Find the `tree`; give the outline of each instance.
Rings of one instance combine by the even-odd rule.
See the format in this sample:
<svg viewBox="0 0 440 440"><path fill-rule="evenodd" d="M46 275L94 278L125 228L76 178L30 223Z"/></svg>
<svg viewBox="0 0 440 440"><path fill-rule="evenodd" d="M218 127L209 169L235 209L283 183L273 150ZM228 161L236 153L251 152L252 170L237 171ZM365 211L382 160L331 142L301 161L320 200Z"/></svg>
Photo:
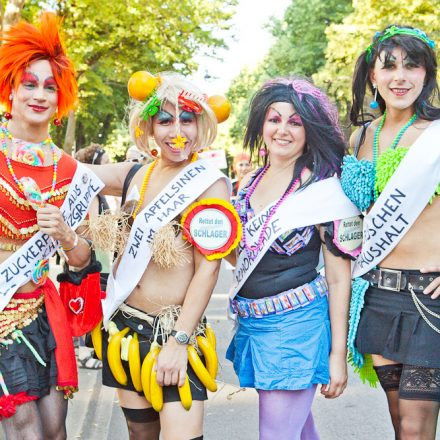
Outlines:
<svg viewBox="0 0 440 440"><path fill-rule="evenodd" d="M25 0L9 0L5 2L3 1L0 2L1 24L1 31L18 22L21 16L21 11L23 8Z"/></svg>
<svg viewBox="0 0 440 440"><path fill-rule="evenodd" d="M259 87L266 79L294 74L311 77L325 62L324 53L327 46L327 39L325 31L328 24L340 22L352 9L351 0L292 0L284 15L282 20L272 20L271 31L275 40L268 53L259 66L252 71L245 69L233 81L228 92L228 96L234 105L235 115L231 123L230 135L237 142L241 141L251 98Z"/></svg>
<svg viewBox="0 0 440 440"><path fill-rule="evenodd" d="M324 64L325 60L323 55L327 45L327 38L325 34L326 27L331 23L339 23L352 9L351 0L294 0L287 9L282 20L275 20L271 30L276 39L265 60L267 76L297 74L307 76L313 75Z"/></svg>
<svg viewBox="0 0 440 440"><path fill-rule="evenodd" d="M68 46L78 72L80 92L80 106L77 113L76 136L77 146L81 147L92 141L103 143L125 115L125 106L128 100L126 84L131 73L137 70L147 70L154 72L174 69L188 74L196 67L192 59L196 51L208 47L215 53L215 49L224 46L223 40L215 36L216 31L228 28L228 19L232 16L235 0L215 0L207 2L200 2L196 0L182 0L178 2L171 0L131 0L108 2L99 2L95 0L60 1L59 12L64 18L64 25ZM65 148L69 151L73 139L72 135L65 144ZM68 128L76 125L71 115Z"/></svg>
<svg viewBox="0 0 440 440"><path fill-rule="evenodd" d="M227 28L237 0L211 0L205 3L194 0L115 0L111 1L81 0L42 1L30 0L25 3L22 15L29 21L34 20L41 9L49 4L63 19L63 29L68 51L74 62L78 75L80 103L78 109L69 115L67 124L52 130L54 140L70 153L75 142L79 148L91 142L105 143L111 132L118 129L125 115L125 107L128 101L126 86L130 74L137 70L148 70L154 73L166 70L176 70L187 74L196 68L192 55L201 50L209 50L212 55L216 55L216 49L225 46L218 34Z"/></svg>
<svg viewBox="0 0 440 440"><path fill-rule="evenodd" d="M328 91L338 103L340 108L344 108L348 112L351 100L351 81L356 59L369 45L375 32L382 29L391 24L409 25L420 28L427 32L429 36L438 42L440 35L440 30L438 26L438 12L440 8L440 0L414 0L406 3L395 0L382 1L378 0L353 0L354 10L340 23L331 24L326 31L328 43L325 53L326 63L314 78L316 82L326 87Z"/></svg>

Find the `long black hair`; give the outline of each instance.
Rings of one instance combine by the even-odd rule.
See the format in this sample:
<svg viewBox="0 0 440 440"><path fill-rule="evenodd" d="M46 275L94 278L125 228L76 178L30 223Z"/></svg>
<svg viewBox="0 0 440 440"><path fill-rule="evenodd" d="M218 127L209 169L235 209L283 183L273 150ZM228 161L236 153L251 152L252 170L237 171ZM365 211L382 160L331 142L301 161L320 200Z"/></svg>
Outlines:
<svg viewBox="0 0 440 440"><path fill-rule="evenodd" d="M382 41L380 39L388 29L394 26L399 28L414 29L409 26L389 25L382 32L375 35L370 51L364 51L357 60L352 85L352 98L353 102L350 113L350 119L353 125L358 126L375 118L371 113L364 113L364 100L367 86L373 95L374 91L373 85L370 79L370 73L374 66L379 55L385 59L381 60L386 64L392 55L392 51L397 47L401 48L412 61L416 64L424 67L426 71L425 84L420 94L414 104L416 112L420 118L432 121L440 118L440 109L434 105L434 101L439 95L439 89L437 81L437 63L436 56L432 48L425 42L416 36L401 34L394 35ZM377 99L381 113L384 113L386 107L385 102L378 92Z"/></svg>
<svg viewBox="0 0 440 440"><path fill-rule="evenodd" d="M251 156L263 146L263 127L266 115L270 105L276 102L286 102L292 104L296 112L301 119L306 133L306 143L303 154L296 160L293 172L292 182L299 177L302 169L306 167L312 172L311 176L303 185L340 173L341 162L345 152L345 140L338 123L338 116L336 108L329 100L325 93L313 85L308 80L298 77L280 78L267 82L255 95L252 100L244 138L244 148L250 150ZM264 156L264 164L267 164L267 156Z"/></svg>

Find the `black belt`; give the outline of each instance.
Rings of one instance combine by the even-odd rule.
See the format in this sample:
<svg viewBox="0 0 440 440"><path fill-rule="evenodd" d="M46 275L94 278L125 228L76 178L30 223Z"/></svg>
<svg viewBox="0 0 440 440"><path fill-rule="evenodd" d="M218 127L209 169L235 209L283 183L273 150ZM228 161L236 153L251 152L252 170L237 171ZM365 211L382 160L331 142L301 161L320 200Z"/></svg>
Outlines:
<svg viewBox="0 0 440 440"><path fill-rule="evenodd" d="M410 283L415 292L422 292L438 275L430 273L426 274L418 273L414 273L414 271L389 269L382 269L375 269L371 270L362 276L362 278L370 282L371 285L382 289L398 292L401 291L405 291L409 292L408 286Z"/></svg>

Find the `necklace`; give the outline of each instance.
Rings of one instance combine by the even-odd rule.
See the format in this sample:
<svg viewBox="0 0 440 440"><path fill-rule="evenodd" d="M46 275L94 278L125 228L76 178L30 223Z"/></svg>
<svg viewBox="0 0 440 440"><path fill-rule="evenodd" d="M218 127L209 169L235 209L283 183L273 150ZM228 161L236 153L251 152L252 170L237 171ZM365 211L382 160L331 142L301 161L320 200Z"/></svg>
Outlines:
<svg viewBox="0 0 440 440"><path fill-rule="evenodd" d="M1 126L1 139L0 139L2 150L6 160L7 166L12 178L18 187L27 199L27 194L37 192L35 188L27 188L26 182L23 183L16 175L13 168L8 154L8 150L6 141L6 137L12 140L13 138L7 129L6 125ZM53 172L52 183L50 191L45 193L41 193L41 203L44 203L48 200L53 196L55 192L55 188L57 181L57 174L58 160L56 152L56 147L50 137L44 141L40 145L50 144L52 154L53 164Z"/></svg>
<svg viewBox="0 0 440 440"><path fill-rule="evenodd" d="M387 112L385 111L377 128L374 135L373 148L373 164L376 176L376 166L379 154L379 139L380 133L382 129L386 119ZM390 148L394 150L397 146L406 130L418 119L418 114L414 113L408 122L401 128L396 136L391 143ZM374 191L374 199L376 200L378 197L378 192L375 184Z"/></svg>
<svg viewBox="0 0 440 440"><path fill-rule="evenodd" d="M150 177L152 173L158 162L158 159L155 159L149 166L146 172L142 182L140 193L140 197L135 209L134 210L132 214L132 218L135 219L137 215L141 208L144 201L146 191ZM194 153L191 158L190 163L195 162L198 158L198 157L197 153Z"/></svg>
<svg viewBox="0 0 440 440"><path fill-rule="evenodd" d="M265 235L269 222L286 198L298 188L301 178L305 172L305 168L301 171L300 175L285 192L275 205L271 207L268 215L263 225L256 245L254 246L248 245L246 238L245 224L247 220L247 213L250 208L250 198L254 192L257 186L271 165L268 163L254 181L245 196L245 212L243 216L241 216L243 232L242 237L243 243L247 251L258 252L262 248Z"/></svg>

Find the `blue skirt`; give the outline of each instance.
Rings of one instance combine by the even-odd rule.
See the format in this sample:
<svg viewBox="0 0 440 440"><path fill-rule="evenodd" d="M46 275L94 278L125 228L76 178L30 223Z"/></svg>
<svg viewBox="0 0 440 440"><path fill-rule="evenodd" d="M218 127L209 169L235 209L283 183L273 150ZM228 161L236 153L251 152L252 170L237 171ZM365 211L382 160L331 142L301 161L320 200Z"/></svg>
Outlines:
<svg viewBox="0 0 440 440"><path fill-rule="evenodd" d="M236 332L227 350L226 358L232 362L241 386L265 390L295 390L306 389L315 384L329 384L329 355L331 348L331 335L327 296L318 297L307 306L278 315L270 315L263 318L242 318L238 316Z"/></svg>

